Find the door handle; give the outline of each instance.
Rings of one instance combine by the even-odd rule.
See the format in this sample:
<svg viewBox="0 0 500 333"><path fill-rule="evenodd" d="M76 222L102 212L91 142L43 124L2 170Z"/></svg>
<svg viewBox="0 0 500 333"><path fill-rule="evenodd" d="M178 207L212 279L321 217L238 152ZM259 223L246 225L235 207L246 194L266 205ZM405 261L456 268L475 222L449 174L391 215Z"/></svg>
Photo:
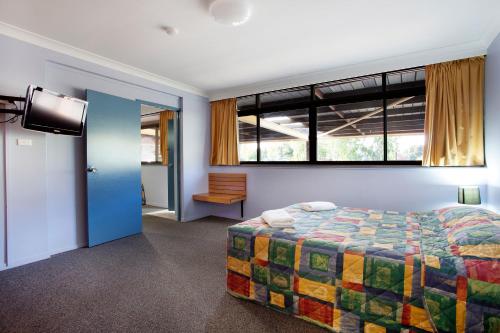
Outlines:
<svg viewBox="0 0 500 333"><path fill-rule="evenodd" d="M96 168L92 166L91 166L87 168L87 172L92 173L96 173L98 171L97 168Z"/></svg>

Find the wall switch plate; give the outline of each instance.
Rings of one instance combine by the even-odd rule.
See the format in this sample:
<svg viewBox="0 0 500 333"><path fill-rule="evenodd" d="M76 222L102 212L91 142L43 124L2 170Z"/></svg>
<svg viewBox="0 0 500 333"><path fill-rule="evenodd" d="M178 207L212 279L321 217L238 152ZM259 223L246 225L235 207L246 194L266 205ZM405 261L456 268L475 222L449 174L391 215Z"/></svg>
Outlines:
<svg viewBox="0 0 500 333"><path fill-rule="evenodd" d="M32 140L30 139L17 139L17 145L22 146L32 146Z"/></svg>

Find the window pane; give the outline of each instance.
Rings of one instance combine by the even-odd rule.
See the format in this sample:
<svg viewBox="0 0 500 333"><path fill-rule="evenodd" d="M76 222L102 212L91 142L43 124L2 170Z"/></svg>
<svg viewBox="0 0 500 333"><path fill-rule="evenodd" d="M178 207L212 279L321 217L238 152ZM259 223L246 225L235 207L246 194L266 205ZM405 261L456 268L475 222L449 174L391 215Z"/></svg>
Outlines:
<svg viewBox="0 0 500 333"><path fill-rule="evenodd" d="M244 116L238 117L239 141L239 157L240 161L257 161L257 117L252 115L248 116Z"/></svg>
<svg viewBox="0 0 500 333"><path fill-rule="evenodd" d="M372 75L349 79L333 81L317 85L315 91L316 99L321 99L339 97L343 97L371 93L382 92L382 75Z"/></svg>
<svg viewBox="0 0 500 333"><path fill-rule="evenodd" d="M237 107L238 111L243 111L256 108L256 96L254 95L249 95L251 96L246 96L237 98Z"/></svg>
<svg viewBox="0 0 500 333"><path fill-rule="evenodd" d="M383 161L384 155L384 143L383 126L384 122L383 113L383 100L371 101L334 105L317 108L317 157L318 161Z"/></svg>
<svg viewBox="0 0 500 333"><path fill-rule="evenodd" d="M155 128L142 128L141 131L141 162L155 162L156 160L156 132Z"/></svg>
<svg viewBox="0 0 500 333"><path fill-rule="evenodd" d="M261 161L307 161L309 158L308 150L309 144L309 113L308 109L298 109L279 112L267 113L261 115L260 124L260 139Z"/></svg>
<svg viewBox="0 0 500 333"><path fill-rule="evenodd" d="M264 107L282 105L287 105L293 103L304 102L308 102L310 99L310 89L309 85L304 87L300 87L270 92L261 94L260 97L261 106Z"/></svg>
<svg viewBox="0 0 500 333"><path fill-rule="evenodd" d="M425 101L425 96L417 96L413 97L409 97L393 99L387 101L387 105L388 145L388 160L402 160L413 161L422 159L422 155L424 140Z"/></svg>
<svg viewBox="0 0 500 333"><path fill-rule="evenodd" d="M387 91L396 90L406 89L408 88L425 87L425 70L424 66L419 68L403 70L395 72L387 73L386 80L387 78L386 87Z"/></svg>

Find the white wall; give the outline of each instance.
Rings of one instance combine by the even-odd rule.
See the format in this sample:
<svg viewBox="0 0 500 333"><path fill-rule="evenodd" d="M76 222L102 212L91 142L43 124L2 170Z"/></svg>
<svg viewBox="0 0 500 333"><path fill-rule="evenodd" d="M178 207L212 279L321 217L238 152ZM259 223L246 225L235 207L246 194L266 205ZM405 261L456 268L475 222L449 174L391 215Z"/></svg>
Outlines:
<svg viewBox="0 0 500 333"><path fill-rule="evenodd" d="M328 166L291 166L287 167L275 166L246 166L244 167L212 167L211 172L236 172L247 173L247 200L245 204L245 218L257 216L264 210L282 207L295 203L305 201L332 201L341 206L360 207L401 211L436 209L445 206L457 204L457 186L461 184L477 184L481 185L482 194L486 192L486 168L436 168L414 167L361 167L355 168ZM214 214L225 217L240 218L240 210L239 205L229 206L220 205Z"/></svg>
<svg viewBox="0 0 500 333"><path fill-rule="evenodd" d="M332 200L341 205L370 207L399 210L428 209L456 203L456 185L468 183L482 185L485 202L489 194L498 204L498 181L490 181L489 192L485 187L488 177L498 176L498 121L497 92L499 74L487 74L487 154L489 168L402 168L282 167L209 167L210 127L209 105L207 98L194 95L42 48L0 35L0 93L7 95L24 95L26 87L32 83L81 98L86 88L132 99L137 98L163 104L182 107L181 121L183 128L181 139L183 146L181 154L181 188L182 220L187 221L211 214L239 218L239 205L228 207L195 202L191 198L193 193L207 191L208 171L244 172L248 174L248 199L245 205L246 217L256 216L265 209L278 207L305 200ZM2 230L7 230L7 256L9 267L38 259L85 244L85 196L83 154L83 145L80 139L41 134L24 130L17 125L7 124L0 138L0 189L6 189L0 192L0 203L5 202L7 206L0 204L0 258L5 257ZM32 147L16 146L16 138L29 138L34 142ZM498 53L498 38L490 49L490 58ZM498 65L488 65L487 71L498 73Z"/></svg>
<svg viewBox="0 0 500 333"><path fill-rule="evenodd" d="M25 130L16 125L8 124L5 128L5 155L0 155L0 165L5 168L5 180L0 175L0 188L5 188L6 218L0 221L0 229L7 229L7 258L9 267L45 258L52 254L86 245L85 176L83 139L39 133ZM186 107L183 111L184 126L189 128L193 120L193 128L199 132L201 127L200 121L206 121L209 107L207 98L190 94L176 89L68 56L21 41L0 35L0 95L24 96L28 84L37 84L52 90L78 97L84 97L85 89L91 89L131 99L139 99L179 108L184 98ZM201 186L203 172L207 170L208 160L204 158L208 151L204 136L197 135L183 138L188 145L185 149L199 152L198 156L188 152L189 167L186 175L191 176L187 181L181 177L181 192L192 193ZM192 207L190 195L186 195L182 203L183 216L201 217L206 213L199 207ZM33 147L16 146L16 138L32 138ZM4 205L0 203L0 219L4 213ZM0 258L5 255L0 241ZM198 169L192 171L191 166Z"/></svg>
<svg viewBox="0 0 500 333"><path fill-rule="evenodd" d="M17 122L16 124L6 124L5 157L5 166L6 188L6 220L9 221L6 234L7 244L7 261L9 266L17 266L48 257L47 222L46 218L47 212L47 192L46 183L47 167L46 163L47 151L46 135L37 132L23 130ZM32 146L20 146L16 143L18 139L26 139L32 142Z"/></svg>
<svg viewBox="0 0 500 333"><path fill-rule="evenodd" d="M183 133L181 139L183 148L181 160L182 167L181 172L184 183L181 192L181 200L185 209L182 216L182 221L188 221L207 216L212 214L214 206L212 204L194 201L192 199L192 194L206 192L208 187L209 158L210 144L210 108L209 104L199 100L188 97L182 100L184 113L181 120ZM190 110L205 110L202 112L187 112Z"/></svg>
<svg viewBox="0 0 500 333"><path fill-rule="evenodd" d="M488 204L490 208L500 212L500 119L500 33L488 49L488 55L486 61L485 103L485 127L486 149L486 158L488 169Z"/></svg>
<svg viewBox="0 0 500 333"><path fill-rule="evenodd" d="M364 167L360 168L327 166L251 166L229 167L211 167L210 172L222 172L247 173L248 193L245 205L245 218L257 216L264 210L280 207L303 201L320 200L330 200L342 206L361 207L402 211L415 210L428 210L457 204L457 185L475 184L480 185L484 207L500 210L500 94L498 93L500 85L500 35L488 49L486 68L485 127L487 168L435 168L413 167ZM214 208L213 215L240 219L240 205L227 206L219 205ZM394 69L399 66L395 62Z"/></svg>
<svg viewBox="0 0 500 333"><path fill-rule="evenodd" d="M164 208L168 208L168 166L160 165L141 165L141 175L142 183L144 187L146 196L146 201L148 205Z"/></svg>
<svg viewBox="0 0 500 333"><path fill-rule="evenodd" d="M85 182L86 172L84 162L83 139L50 135L46 135L47 154L46 161L47 168L46 175L47 217L48 250L51 255L87 245L86 228L86 209Z"/></svg>

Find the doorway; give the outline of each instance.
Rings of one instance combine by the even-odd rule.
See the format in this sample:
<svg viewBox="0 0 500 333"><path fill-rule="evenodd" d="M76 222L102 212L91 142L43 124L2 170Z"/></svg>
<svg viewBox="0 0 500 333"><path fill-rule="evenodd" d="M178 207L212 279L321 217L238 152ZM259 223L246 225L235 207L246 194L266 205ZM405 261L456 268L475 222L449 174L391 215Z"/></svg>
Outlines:
<svg viewBox="0 0 500 333"><path fill-rule="evenodd" d="M141 171L142 193L142 215L154 216L170 220L178 220L178 213L176 210L178 197L176 194L176 162L178 159L177 149L178 112L168 107L151 103L140 101L141 105Z"/></svg>
<svg viewBox="0 0 500 333"><path fill-rule="evenodd" d="M85 142L87 202L87 230L89 247L90 247L142 232L141 183L141 113L142 105L153 107L157 109L145 108L146 117L157 113L161 119L167 111L171 112L169 122L161 121L164 134L170 128L170 139L161 140L170 144L170 153L164 152L163 156L169 156L167 165L167 203L163 204L169 212L175 212L175 220L181 221L180 182L180 152L181 110L163 105L128 99L88 89L86 93L89 104L87 112ZM156 148L152 148L153 154L149 162L157 161ZM148 189L145 189L145 204L147 204ZM163 144L161 150L168 150L168 145ZM157 189L153 184L149 189ZM156 133L153 137L157 140Z"/></svg>

